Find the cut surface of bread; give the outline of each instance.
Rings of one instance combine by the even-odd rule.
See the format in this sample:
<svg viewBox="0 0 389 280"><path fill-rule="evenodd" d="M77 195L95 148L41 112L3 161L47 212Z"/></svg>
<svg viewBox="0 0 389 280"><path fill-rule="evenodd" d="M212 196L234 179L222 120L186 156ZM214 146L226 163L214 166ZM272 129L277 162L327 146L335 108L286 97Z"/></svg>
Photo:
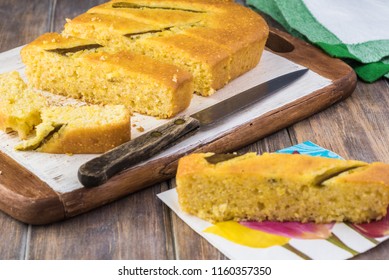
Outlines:
<svg viewBox="0 0 389 280"><path fill-rule="evenodd" d="M193 154L180 159L177 174L177 189L180 205L183 211L212 222L217 222L231 220L252 220L291 221L325 223L347 221L356 223L367 222L385 217L389 202L389 165L381 163L368 164L360 161L332 159L302 155L278 154L265 154L258 156L253 153L235 157L231 159L210 154Z"/></svg>
<svg viewBox="0 0 389 280"><path fill-rule="evenodd" d="M69 36L65 37L55 33L48 33L41 36L21 50L23 62L27 65L26 74L32 86L58 94L81 99L94 104L115 104L128 106L132 111L163 118L172 117L189 106L193 90L193 83L191 74L172 65L157 61L151 58L126 51L121 51L112 53L107 51L99 44L93 41Z"/></svg>
<svg viewBox="0 0 389 280"><path fill-rule="evenodd" d="M34 127L41 122L40 113L41 108L47 105L45 98L39 93L27 88L25 83L17 71L1 74L0 75L0 129L6 131L16 131L21 139L26 139L29 134L33 131Z"/></svg>
<svg viewBox="0 0 389 280"><path fill-rule="evenodd" d="M35 137L24 141L15 147L18 150L35 150L39 152L76 154L85 153L102 153L130 140L130 112L125 106L119 105L111 105L103 106L92 105L79 107L67 106L60 107L52 106L44 108L41 113L42 121L37 127Z"/></svg>

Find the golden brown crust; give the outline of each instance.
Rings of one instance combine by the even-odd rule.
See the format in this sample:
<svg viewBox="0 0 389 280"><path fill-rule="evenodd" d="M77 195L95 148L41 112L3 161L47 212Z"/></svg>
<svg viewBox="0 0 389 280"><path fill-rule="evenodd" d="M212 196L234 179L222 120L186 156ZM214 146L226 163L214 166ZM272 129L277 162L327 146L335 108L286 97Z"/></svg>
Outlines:
<svg viewBox="0 0 389 280"><path fill-rule="evenodd" d="M108 13L107 14L101 13L85 13L78 16L67 23L65 27L69 26L72 30L72 36L83 36L83 33L93 31L93 26L110 29L123 35L139 32L144 32L153 29L157 29L162 26L159 24L149 24L129 19L130 18L119 17L116 15ZM77 27L73 29L72 26Z"/></svg>
<svg viewBox="0 0 389 280"><path fill-rule="evenodd" d="M339 176L333 179L334 183L368 183L372 181L380 185L385 186L389 186L389 173L388 164L383 163L379 162L375 162L357 170L359 172L355 172L344 174L347 176Z"/></svg>
<svg viewBox="0 0 389 280"><path fill-rule="evenodd" d="M177 170L177 175L181 174L197 172L199 168L204 170L206 169L213 170L218 169L221 173L236 174L241 174L244 169L245 173L259 175L270 175L274 177L288 176L294 180L298 180L311 181L318 176L328 170L364 166L368 163L351 160L342 160L320 157L315 157L304 155L299 155L270 153L266 153L260 156L256 156L253 152L249 154L216 164L209 163L206 159L210 154L193 154L180 159L183 163L182 169ZM235 168L238 164L239 168Z"/></svg>
<svg viewBox="0 0 389 280"><path fill-rule="evenodd" d="M104 4L94 7L88 10L87 14L92 14L95 16L105 15L109 15L116 18L111 21L113 22L117 21L123 23L122 28L126 28L125 19L132 20L135 24L135 28L138 28L137 24L145 24L149 26L149 29L153 29L156 27L163 27L175 25L177 24L180 25L187 23L199 22L204 19L204 13L189 13L184 11L176 10L163 10L163 14L160 9L151 9L147 10L141 9L112 9L112 1Z"/></svg>

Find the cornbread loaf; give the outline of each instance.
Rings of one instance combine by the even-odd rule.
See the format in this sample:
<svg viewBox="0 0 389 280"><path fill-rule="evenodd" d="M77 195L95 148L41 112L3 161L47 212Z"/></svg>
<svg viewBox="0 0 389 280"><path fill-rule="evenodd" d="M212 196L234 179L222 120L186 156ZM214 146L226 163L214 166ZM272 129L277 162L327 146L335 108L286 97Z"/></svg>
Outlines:
<svg viewBox="0 0 389 280"><path fill-rule="evenodd" d="M39 124L41 122L40 111L42 107L46 106L46 101L44 97L39 94L39 93L27 88L27 86L20 76L18 72L14 71L15 72L5 73L0 75L0 129L6 131L16 131L21 139L26 139L29 134L33 131L35 125Z"/></svg>
<svg viewBox="0 0 389 280"><path fill-rule="evenodd" d="M367 222L379 219L386 215L389 202L389 164L375 163L369 164L359 161L334 159L302 155L280 154L265 154L258 156L253 153L240 156L225 156L208 154L193 154L180 159L176 179L179 202L183 211L209 221L216 222L231 220L257 220L313 222L320 223L347 221L355 223Z"/></svg>
<svg viewBox="0 0 389 280"><path fill-rule="evenodd" d="M208 96L225 85L231 80L253 68L259 62L268 34L268 27L263 19L259 15L247 8L229 1L216 1L166 0L160 1L128 0L126 1L112 1L93 8L81 15L67 22L63 34L88 39L117 51L125 49L136 53L145 55L189 71L194 76L194 91L204 96Z"/></svg>
<svg viewBox="0 0 389 280"><path fill-rule="evenodd" d="M79 98L94 104L120 104L130 107L132 111L163 118L171 117L189 106L193 90L193 83L191 74L172 65L161 62L146 56L131 53L127 51L109 52L101 45L92 40L76 38L69 36L65 37L55 33L48 33L41 36L21 50L22 59L26 66L26 74L31 85L40 89L75 98Z"/></svg>
<svg viewBox="0 0 389 280"><path fill-rule="evenodd" d="M124 105L111 105L103 106L91 105L78 107L66 106L52 106L43 108L41 114L42 121L36 128L36 133L35 137L24 141L15 147L17 150L35 150L40 152L53 153L68 153L72 154L89 153L102 153L130 140L130 112Z"/></svg>

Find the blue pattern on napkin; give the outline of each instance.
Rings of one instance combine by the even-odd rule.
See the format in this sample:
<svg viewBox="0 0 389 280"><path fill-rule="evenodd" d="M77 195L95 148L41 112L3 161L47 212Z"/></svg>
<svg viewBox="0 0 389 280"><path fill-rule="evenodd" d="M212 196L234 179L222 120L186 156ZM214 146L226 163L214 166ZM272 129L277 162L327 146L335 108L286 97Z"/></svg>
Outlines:
<svg viewBox="0 0 389 280"><path fill-rule="evenodd" d="M335 153L317 145L312 142L308 141L289 147L279 150L275 153L283 153L292 154L298 152L296 153L303 154L313 156L318 156L330 158L342 159L342 157L341 157Z"/></svg>

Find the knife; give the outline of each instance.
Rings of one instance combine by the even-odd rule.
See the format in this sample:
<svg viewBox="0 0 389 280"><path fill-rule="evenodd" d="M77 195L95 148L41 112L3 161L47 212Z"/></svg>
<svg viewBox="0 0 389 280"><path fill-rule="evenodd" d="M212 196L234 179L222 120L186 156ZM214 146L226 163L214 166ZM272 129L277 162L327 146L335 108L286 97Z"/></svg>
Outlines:
<svg viewBox="0 0 389 280"><path fill-rule="evenodd" d="M98 186L104 183L119 172L123 171L140 162L146 160L160 152L174 145L192 135L200 128L208 128L222 119L244 108L254 104L290 84L305 74L309 69L301 69L278 77L256 86L218 103L194 114L190 116L177 117L165 124L156 128L97 157L83 164L78 171L78 180L86 187L93 187Z"/></svg>

